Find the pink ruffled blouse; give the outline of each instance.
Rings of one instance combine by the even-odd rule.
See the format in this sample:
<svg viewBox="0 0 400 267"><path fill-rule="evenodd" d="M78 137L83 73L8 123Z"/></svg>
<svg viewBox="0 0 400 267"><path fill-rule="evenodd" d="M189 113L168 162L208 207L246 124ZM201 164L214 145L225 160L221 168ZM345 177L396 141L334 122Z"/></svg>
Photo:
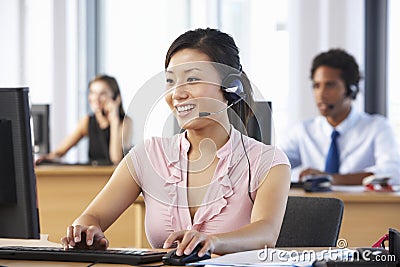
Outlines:
<svg viewBox="0 0 400 267"><path fill-rule="evenodd" d="M243 146L240 132L232 127L230 138L226 144L217 151L218 163L213 177L201 205L196 212L192 221L187 200L187 170L188 162L187 155L190 145L184 133L168 138L155 137L135 146L129 153L134 168L137 175L137 183L141 186L146 208L145 225L147 237L153 248L161 248L165 240L172 232L187 229L192 229L209 234L228 232L233 231L249 223L252 209L252 203L248 194L249 189L254 200L258 186L265 177L271 167L281 164L290 165L285 154L274 146L264 144L253 139L243 135L244 146ZM248 177L249 167L245 154L244 145L250 162L251 180L249 187Z"/></svg>

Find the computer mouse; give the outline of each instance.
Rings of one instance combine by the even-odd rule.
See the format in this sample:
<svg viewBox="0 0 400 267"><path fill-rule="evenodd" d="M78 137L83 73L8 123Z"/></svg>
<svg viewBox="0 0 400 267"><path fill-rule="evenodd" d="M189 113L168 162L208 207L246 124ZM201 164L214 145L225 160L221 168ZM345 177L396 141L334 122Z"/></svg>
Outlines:
<svg viewBox="0 0 400 267"><path fill-rule="evenodd" d="M211 254L209 251L204 255L201 257L198 256L198 253L202 247L201 245L197 245L194 250L188 255L183 254L182 256L177 256L176 253L176 249L170 251L165 255L163 257L163 262L165 265L169 265L182 266L188 263L195 262L211 258Z"/></svg>

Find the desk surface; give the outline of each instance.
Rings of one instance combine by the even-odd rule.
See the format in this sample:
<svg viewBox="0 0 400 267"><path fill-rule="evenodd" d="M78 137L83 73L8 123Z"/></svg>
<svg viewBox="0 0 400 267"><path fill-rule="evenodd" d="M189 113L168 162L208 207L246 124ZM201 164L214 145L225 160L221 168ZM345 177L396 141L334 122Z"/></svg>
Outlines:
<svg viewBox="0 0 400 267"><path fill-rule="evenodd" d="M35 168L37 183L38 201L41 232L49 235L49 241L58 242L65 235L67 227L79 216L92 200L105 185L114 171L115 166L47 166L43 165ZM139 198L106 232L112 246L117 247L149 247L146 237L145 237L143 224L144 220L144 206L143 199Z"/></svg>
<svg viewBox="0 0 400 267"><path fill-rule="evenodd" d="M69 267L85 267L90 266L90 263L70 262L64 262L42 261L24 261L8 260L4 260L0 259L0 265L10 267L44 267L48 266ZM132 266L130 265L112 264L96 263L93 267L111 267L128 266ZM160 261L159 263L158 263L153 264L159 266L161 265ZM144 266L146 265L142 265L140 266Z"/></svg>
<svg viewBox="0 0 400 267"><path fill-rule="evenodd" d="M71 176L95 176L102 175L111 176L116 166L93 166L87 165L89 166L79 165L40 165L35 168L35 172L37 176L49 176L56 177L68 175Z"/></svg>
<svg viewBox="0 0 400 267"><path fill-rule="evenodd" d="M400 204L400 192L362 192L358 191L352 192L343 192L337 191L316 193L312 193L306 192L302 189L296 189L290 189L290 195L295 196L319 197L330 197L342 199L345 204L350 202L357 203L396 203Z"/></svg>
<svg viewBox="0 0 400 267"><path fill-rule="evenodd" d="M40 166L36 168L41 229L43 233L48 233L51 241L58 242L65 233L66 228L83 210L104 186L114 170L113 166ZM369 246L381 236L386 233L389 227L400 229L400 193L360 192L342 192L308 193L301 189L290 189L290 195L316 197L335 197L343 200L345 204L344 214L339 238L345 238L350 246ZM145 209L143 199L139 198L106 233L114 247L149 247L144 230L144 221ZM80 185L72 190L71 185Z"/></svg>
<svg viewBox="0 0 400 267"><path fill-rule="evenodd" d="M15 260L8 260L0 259L0 265L17 267L36 266L88 266L92 263L70 262L44 261L37 261ZM48 240L46 235L41 235L41 240L7 239L0 238L0 246L25 246L50 247L54 246L56 247L60 247L60 244L54 243ZM331 248L312 248L310 247L306 248L302 248L285 248L282 250L291 251L295 250L298 251L318 251L325 250ZM130 266L132 265L117 264L113 264L97 263L93 266L97 267L102 266L106 267L117 266ZM145 266L160 266L161 262L151 263L143 265Z"/></svg>

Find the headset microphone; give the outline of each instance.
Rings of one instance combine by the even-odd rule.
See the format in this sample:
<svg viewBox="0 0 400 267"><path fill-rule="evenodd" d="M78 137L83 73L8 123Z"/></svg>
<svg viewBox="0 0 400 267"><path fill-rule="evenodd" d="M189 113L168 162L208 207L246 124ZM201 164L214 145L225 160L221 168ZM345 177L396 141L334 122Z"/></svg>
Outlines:
<svg viewBox="0 0 400 267"><path fill-rule="evenodd" d="M222 109L218 111L214 112L199 112L199 117L206 117L208 116L217 114L223 112L225 110L226 110L232 106L236 104L243 99L241 98L239 98L239 99L229 105L228 105Z"/></svg>
<svg viewBox="0 0 400 267"><path fill-rule="evenodd" d="M214 112L199 112L199 117L204 117L217 114L226 110L239 102L244 99L245 99L246 95L244 91L243 85L240 79L240 75L236 74L229 74L222 82L221 88L224 93L224 95L231 104L227 105L226 107L218 111Z"/></svg>

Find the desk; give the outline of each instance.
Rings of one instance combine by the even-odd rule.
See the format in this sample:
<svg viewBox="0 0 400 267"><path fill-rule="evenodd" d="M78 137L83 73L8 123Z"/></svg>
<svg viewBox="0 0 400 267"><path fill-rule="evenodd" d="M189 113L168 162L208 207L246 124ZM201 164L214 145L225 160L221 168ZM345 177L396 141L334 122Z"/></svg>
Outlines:
<svg viewBox="0 0 400 267"><path fill-rule="evenodd" d="M349 263L345 263L345 266L360 266L356 262L352 262L348 257L349 256L356 255L352 252L344 250L342 254L337 250L325 247L311 248L307 247L296 247L294 248L286 248L280 249L280 252L286 251L286 254L279 253L267 252L270 258L262 260L259 260L258 256L261 249L257 250L242 252L239 254L226 255L225 260L219 261L219 265L214 262L214 264L210 266L232 266L232 263L236 263L236 266L243 264L254 266L265 266L264 263L271 267L272 262L277 263L272 266L292 266L287 264L291 262L287 257L289 257L293 260L292 264L306 261L310 264L316 259L320 260L323 258L334 260L338 260L341 255L345 259L349 259ZM12 260L4 260L0 259L0 265L4 265L12 267L23 267L30 266L34 267L49 266L55 266L70 267L79 266L83 267L87 266L91 266L90 263L70 262L40 261ZM382 262L382 265L377 263L373 264L367 266L396 266L395 262L391 262L392 258L387 258L388 262ZM97 263L93 266L98 267L132 266L131 265L117 264L111 264ZM162 266L162 262L155 262L139 266ZM218 261L218 256L214 255L213 258ZM367 253L365 256L370 257ZM273 262L271 257L274 257Z"/></svg>
<svg viewBox="0 0 400 267"><path fill-rule="evenodd" d="M86 267L91 263L69 262L64 262L42 261L38 261L8 260L4 260L0 259L0 265L10 267L51 267L55 266L60 267ZM109 267L130 266L132 267L132 265L113 264L97 263L93 266L96 267ZM157 263L155 264L161 265L161 263Z"/></svg>
<svg viewBox="0 0 400 267"><path fill-rule="evenodd" d="M333 197L343 200L344 204L344 212L339 238L344 238L350 247L355 247L370 246L383 235L388 232L388 227L400 229L400 193L356 192L336 192L314 193L307 193L300 189L290 189L290 195L297 196L320 197Z"/></svg>
<svg viewBox="0 0 400 267"><path fill-rule="evenodd" d="M113 171L113 167L67 166L40 166L36 168L41 232L49 235L49 241L59 242L60 238L65 235L65 229L84 209L107 182ZM290 195L302 196L331 197L342 199L345 204L343 220L339 237L347 240L349 246L353 247L362 246L370 246L381 236L386 233L389 227L400 229L400 193L349 192L343 193L336 192L322 193L306 193L300 189L291 189ZM107 230L106 234L112 247L138 247L149 248L144 229L144 220L145 208L143 200L141 197Z"/></svg>
<svg viewBox="0 0 400 267"><path fill-rule="evenodd" d="M113 166L39 166L35 169L37 180L37 186L40 226L41 232L49 235L49 240L53 242L60 242L61 237L65 236L67 227L78 217L107 182L114 169ZM110 242L110 246L117 247L137 247L150 248L144 232L144 219L145 209L143 199L141 196L106 232L107 237Z"/></svg>
<svg viewBox="0 0 400 267"><path fill-rule="evenodd" d="M31 266L87 266L91 263L69 262L45 261L12 260L0 259L0 265L10 266L24 266L22 267ZM48 237L42 234L40 240L36 240L12 239L4 239L0 238L0 246L23 246L46 247L61 247L61 244L56 244L47 240ZM300 252L305 250L309 251L311 250L318 251L325 250L328 248L286 248L283 250L289 251L296 250ZM111 264L97 263L93 266L97 267L100 266L130 266L132 265L116 264ZM153 263L146 264L144 265L156 266L160 266L162 262L157 262ZM253 255L250 259L252 262L257 260L257 256L253 257ZM260 250L254 250L255 254ZM254 252L249 252L252 254Z"/></svg>

